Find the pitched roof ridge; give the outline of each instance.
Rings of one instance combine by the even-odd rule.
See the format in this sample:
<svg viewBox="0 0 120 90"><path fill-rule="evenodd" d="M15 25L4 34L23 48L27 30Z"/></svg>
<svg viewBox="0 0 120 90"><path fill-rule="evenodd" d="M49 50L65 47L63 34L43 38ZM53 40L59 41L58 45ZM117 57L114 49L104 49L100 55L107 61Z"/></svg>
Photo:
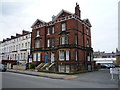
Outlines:
<svg viewBox="0 0 120 90"><path fill-rule="evenodd" d="M70 14L74 14L66 10L62 9L57 15L58 16L54 16L56 17L52 20L54 21L59 17L61 13L66 12Z"/></svg>

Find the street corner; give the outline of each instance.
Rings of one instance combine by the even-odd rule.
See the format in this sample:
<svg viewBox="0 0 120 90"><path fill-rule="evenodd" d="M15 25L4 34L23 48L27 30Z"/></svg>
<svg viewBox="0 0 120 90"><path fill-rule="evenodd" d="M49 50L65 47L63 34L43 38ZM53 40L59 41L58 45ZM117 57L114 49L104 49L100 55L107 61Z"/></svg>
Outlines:
<svg viewBox="0 0 120 90"><path fill-rule="evenodd" d="M63 78L66 80L71 79L76 79L78 77L76 76L67 76Z"/></svg>

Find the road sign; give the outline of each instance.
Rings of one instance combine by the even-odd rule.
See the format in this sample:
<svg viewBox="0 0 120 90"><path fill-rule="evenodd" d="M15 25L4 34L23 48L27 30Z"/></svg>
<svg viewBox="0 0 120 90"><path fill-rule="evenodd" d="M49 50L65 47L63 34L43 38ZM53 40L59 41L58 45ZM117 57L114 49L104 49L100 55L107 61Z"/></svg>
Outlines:
<svg viewBox="0 0 120 90"><path fill-rule="evenodd" d="M110 73L113 74L120 74L120 68L110 68Z"/></svg>
<svg viewBox="0 0 120 90"><path fill-rule="evenodd" d="M117 74L118 76L118 81L120 78L120 68L110 68L110 70L111 78L114 79L114 75Z"/></svg>
<svg viewBox="0 0 120 90"><path fill-rule="evenodd" d="M18 58L17 62L20 62L20 56L18 56Z"/></svg>
<svg viewBox="0 0 120 90"><path fill-rule="evenodd" d="M32 61L32 55L29 55L29 63L33 62Z"/></svg>

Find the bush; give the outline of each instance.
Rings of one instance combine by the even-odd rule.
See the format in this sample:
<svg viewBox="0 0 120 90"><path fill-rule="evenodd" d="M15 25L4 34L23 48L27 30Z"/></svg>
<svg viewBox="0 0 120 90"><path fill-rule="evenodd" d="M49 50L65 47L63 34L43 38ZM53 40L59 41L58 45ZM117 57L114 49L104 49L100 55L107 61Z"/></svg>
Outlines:
<svg viewBox="0 0 120 90"><path fill-rule="evenodd" d="M30 65L30 69L35 69L36 65L36 63L31 63Z"/></svg>

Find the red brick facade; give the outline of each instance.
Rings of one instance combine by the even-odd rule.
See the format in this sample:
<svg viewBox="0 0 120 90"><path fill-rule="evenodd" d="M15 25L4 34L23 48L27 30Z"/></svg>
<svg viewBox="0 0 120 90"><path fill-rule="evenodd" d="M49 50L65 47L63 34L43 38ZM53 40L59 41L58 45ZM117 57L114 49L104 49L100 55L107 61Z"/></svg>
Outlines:
<svg viewBox="0 0 120 90"><path fill-rule="evenodd" d="M77 3L75 9L75 14L73 14L65 10L63 10L56 16L55 16L53 20L47 23L38 19L36 21L32 26L32 38L31 53L33 56L33 62L42 63L51 63L55 62L54 67L52 70L62 72L74 72L86 69L93 70L94 66L95 63L92 60L92 56L93 50L91 46L91 25L88 19L81 20L80 15L79 5ZM47 62L45 61L48 60ZM39 53L41 54L38 54Z"/></svg>

